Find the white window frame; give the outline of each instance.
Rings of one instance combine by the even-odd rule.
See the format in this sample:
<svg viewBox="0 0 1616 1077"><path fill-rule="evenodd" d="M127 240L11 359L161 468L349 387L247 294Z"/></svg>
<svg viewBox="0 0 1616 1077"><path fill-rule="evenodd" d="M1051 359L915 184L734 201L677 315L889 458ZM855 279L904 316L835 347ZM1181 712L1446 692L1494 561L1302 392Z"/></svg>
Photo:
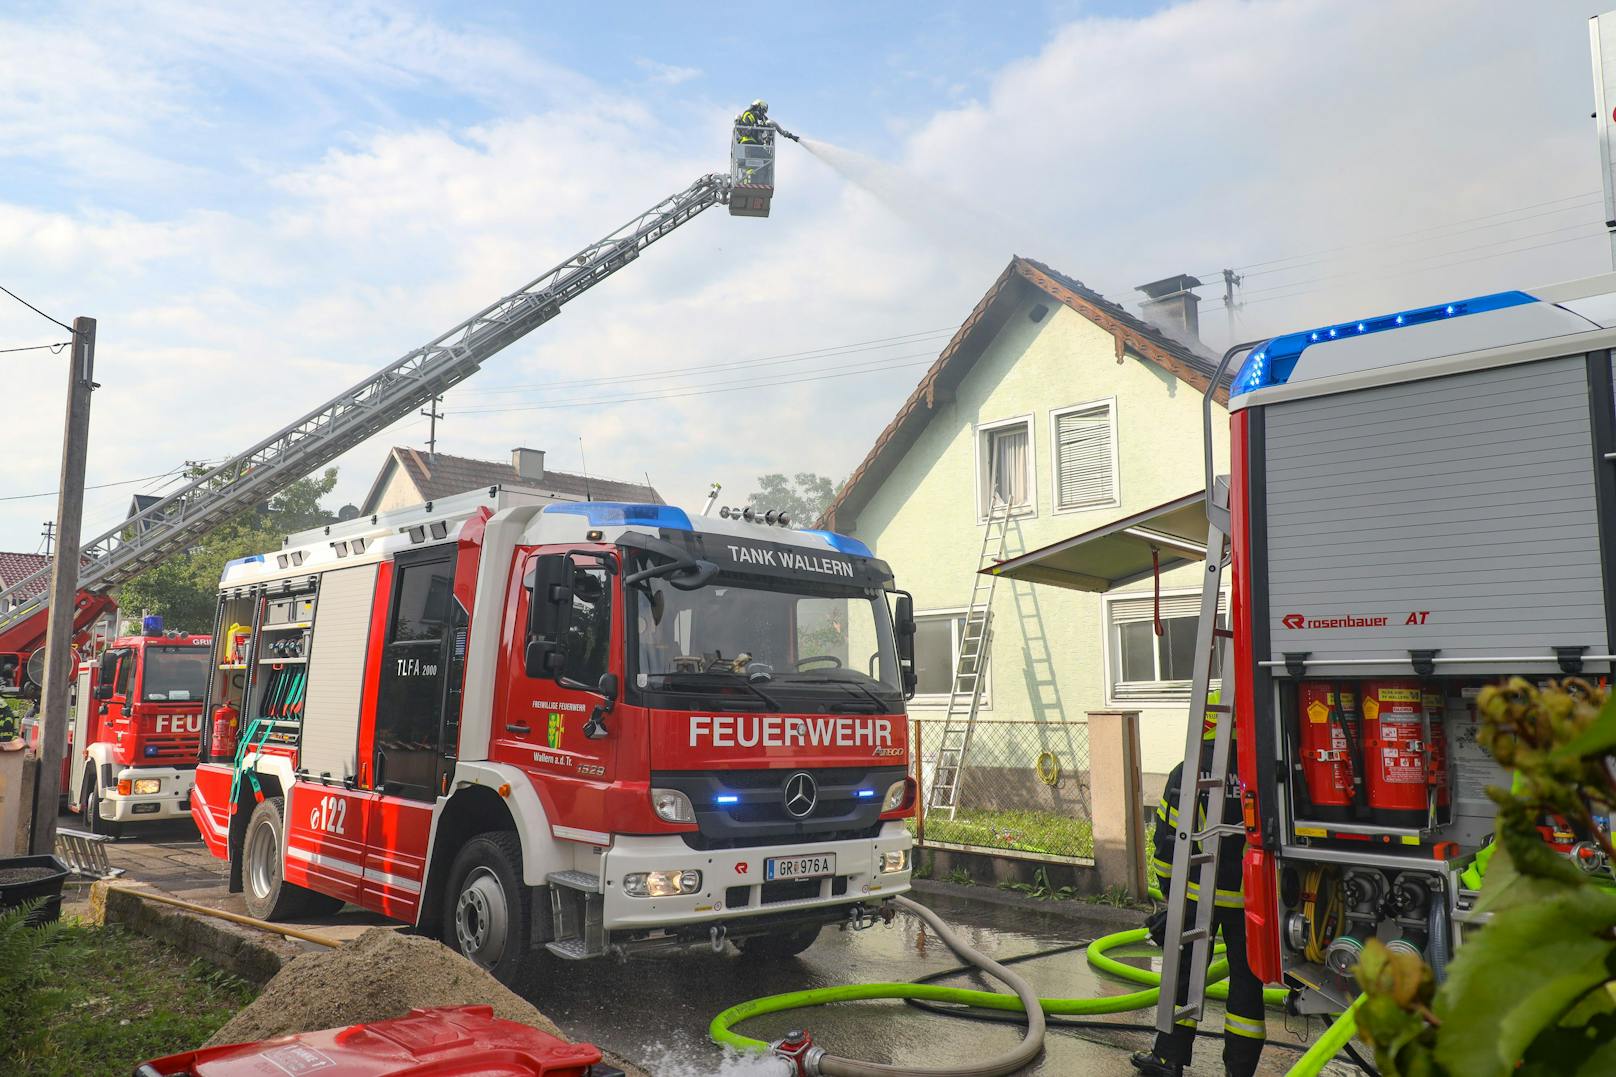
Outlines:
<svg viewBox="0 0 1616 1077"><path fill-rule="evenodd" d="M1152 601L1153 591L1110 592L1102 596L1102 629L1104 644L1102 651L1102 667L1107 706L1116 709L1131 709L1146 707L1188 708L1190 681L1128 682L1137 684L1159 686L1160 690L1149 694L1129 695L1119 699L1116 690L1121 669L1120 638L1112 609L1118 602L1143 600ZM1200 596L1200 588L1182 587L1178 588L1164 588L1159 592L1162 599ZM1230 593L1226 589L1220 593L1219 608L1228 622ZM1221 679L1214 679L1210 687L1215 690L1221 686ZM1233 657L1231 647L1228 656Z"/></svg>
<svg viewBox="0 0 1616 1077"><path fill-rule="evenodd" d="M1034 414L1030 413L978 424L973 427L973 483L977 507L977 519L979 523L987 522L990 506L989 477L984 470L988 462L985 444L992 433L1018 426L1024 426L1028 441L1028 467L1027 486L1029 499L1026 505L1012 511L1011 516L1022 518L1036 517L1038 513L1037 451Z"/></svg>
<svg viewBox="0 0 1616 1077"><path fill-rule="evenodd" d="M1051 453L1051 515L1065 515L1121 507L1121 480L1118 413L1118 397L1112 396L1053 409L1049 413L1049 425ZM1058 422L1059 417L1074 412L1100 407L1107 407L1110 428L1112 499L1108 502L1083 505L1061 509Z"/></svg>
<svg viewBox="0 0 1616 1077"><path fill-rule="evenodd" d="M951 618L951 645L950 688L952 688L954 674L957 669L964 624L968 614L968 608L963 606L916 611L914 617L917 622L929 618ZM911 708L946 710L949 700L950 692L923 694L918 692L907 704ZM991 710L992 678L991 674L992 656L991 647L982 671L984 675L979 710Z"/></svg>

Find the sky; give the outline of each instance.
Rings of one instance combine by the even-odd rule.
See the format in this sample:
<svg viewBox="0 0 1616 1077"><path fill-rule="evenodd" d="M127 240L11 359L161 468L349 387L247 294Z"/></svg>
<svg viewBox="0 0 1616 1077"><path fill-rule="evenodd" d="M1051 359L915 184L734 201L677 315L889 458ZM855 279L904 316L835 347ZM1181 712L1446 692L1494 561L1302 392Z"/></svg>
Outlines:
<svg viewBox="0 0 1616 1077"><path fill-rule="evenodd" d="M668 501L698 506L712 480L740 502L761 473L811 471L841 480L858 463L932 359L1014 253L1039 259L1130 305L1137 284L1185 271L1203 278L1202 334L1209 347L1452 298L1608 272L1585 21L1600 5L1434 0L784 4L746 12L660 5L286 3L245 7L160 2L41 4L0 5L0 283L59 321L99 320L85 535L115 526L134 493L163 493L186 461L222 461L464 319L704 174L727 169L728 121L754 96L826 154L782 145L772 217L756 221L713 210L682 227L444 397L439 451L498 459L518 445L546 450L549 467L653 483ZM10 437L0 480L0 550L34 551L56 506L66 353L0 352ZM343 457L333 506L361 500L391 445L426 446L428 420L412 415ZM0 294L0 349L60 342L63 330ZM1222 269L1241 275L1235 311L1223 307ZM824 160L854 161L852 181Z"/></svg>

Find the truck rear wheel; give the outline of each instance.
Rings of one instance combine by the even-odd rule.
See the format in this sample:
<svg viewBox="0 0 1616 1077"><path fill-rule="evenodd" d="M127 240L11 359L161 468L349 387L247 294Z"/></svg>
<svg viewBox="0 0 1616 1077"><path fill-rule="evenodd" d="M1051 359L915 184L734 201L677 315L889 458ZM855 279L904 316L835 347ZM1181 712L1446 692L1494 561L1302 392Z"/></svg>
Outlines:
<svg viewBox="0 0 1616 1077"><path fill-rule="evenodd" d="M284 878L282 859L283 797L270 797L257 804L249 820L242 844L242 873L247 914L259 919L278 920L301 916L320 916L334 912L342 906L342 900L287 882Z"/></svg>
<svg viewBox="0 0 1616 1077"><path fill-rule="evenodd" d="M529 912L522 880L521 844L515 832L502 831L482 834L470 839L454 859L448 878L442 935L446 943L508 985L513 980L527 953L530 940Z"/></svg>
<svg viewBox="0 0 1616 1077"><path fill-rule="evenodd" d="M738 941L736 946L748 957L767 959L783 959L799 956L817 940L823 925L812 925L788 931L749 937Z"/></svg>
<svg viewBox="0 0 1616 1077"><path fill-rule="evenodd" d="M86 828L93 834L115 839L121 836L123 826L118 822L103 819L100 814L102 800L95 767L91 765L85 770L81 811L86 821Z"/></svg>

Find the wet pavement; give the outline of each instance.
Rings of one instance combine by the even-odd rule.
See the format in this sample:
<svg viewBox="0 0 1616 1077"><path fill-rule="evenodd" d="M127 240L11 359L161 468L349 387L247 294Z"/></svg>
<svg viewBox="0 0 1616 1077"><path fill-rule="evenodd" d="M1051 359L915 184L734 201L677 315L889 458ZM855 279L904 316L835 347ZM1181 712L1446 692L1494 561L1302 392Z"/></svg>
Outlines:
<svg viewBox="0 0 1616 1077"><path fill-rule="evenodd" d="M750 959L728 946L722 955L703 949L623 960L565 962L540 953L514 987L575 1038L594 1041L640 1063L660 1077L739 1077L764 1071L745 1059L729 1059L706 1040L706 1025L717 1012L747 999L815 987L907 980L958 966L958 961L925 924L901 913L893 925L855 933L829 929L799 958L764 962ZM925 1013L897 1001L844 1004L757 1018L741 1025L738 1032L769 1041L796 1027L806 1027L830 1051L873 1061L930 1067L981 1058L1014 1045L1019 1029ZM134 878L199 904L242 911L241 897L225 893L225 863L212 858L187 822L142 827L113 845L109 858ZM1027 908L998 906L973 898L967 889L961 896L928 894L921 899L960 929L971 944L1000 960L1107 934L1117 928L1073 917L1076 909L1058 915ZM1147 1030L1050 1030L1044 1055L1027 1074L1132 1077L1127 1054L1150 1044ZM1138 989L1094 973L1079 951L1036 959L1015 966L1046 997L1094 997ZM1278 1045L1302 1043L1302 1022L1269 1012L1269 1044L1261 1074L1271 1077L1283 1074L1299 1055ZM307 925L346 938L385 920L351 909ZM1191 1075L1221 1074L1218 1041L1202 1038ZM1148 1026L1154 1015L1147 1011L1104 1019ZM1210 1003L1202 1028L1221 1029L1222 1010ZM988 986L972 975L962 974L946 982L975 987ZM1356 1073L1351 1067L1332 1065L1326 1074ZM1135 951L1137 964L1149 964L1149 949ZM1309 1030L1315 1037L1324 1027L1316 1019ZM61 825L74 827L77 817L64 817ZM1111 956L1128 959L1125 948Z"/></svg>

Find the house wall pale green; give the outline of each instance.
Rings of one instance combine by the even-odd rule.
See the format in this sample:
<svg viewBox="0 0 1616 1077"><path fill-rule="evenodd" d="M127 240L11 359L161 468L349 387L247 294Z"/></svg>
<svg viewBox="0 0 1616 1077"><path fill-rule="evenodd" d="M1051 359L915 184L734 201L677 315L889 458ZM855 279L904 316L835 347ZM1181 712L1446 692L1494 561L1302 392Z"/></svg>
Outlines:
<svg viewBox="0 0 1616 1077"><path fill-rule="evenodd" d="M1038 295L1013 312L959 387L953 402L939 405L922 434L858 514L852 530L893 567L899 586L913 593L917 612L965 607L970 599L983 533L977 501L978 479L975 440L977 426L1031 414L1037 513L1015 519L1009 530L1007 556L1042 547L1202 488L1202 393L1154 363L1129 353L1119 363L1112 335L1069 308ZM1000 580L995 598L990 693L980 721L1084 722L1089 711L1108 709L1104 610L1101 595ZM1055 513L1050 411L1115 397L1119 506ZM1184 754L1185 706L1131 704L1139 711L1143 771L1163 776ZM977 739L981 751L991 755L1014 753L1029 740L1019 736ZM1162 575L1162 589L1199 587L1200 569L1190 566ZM1227 423L1219 406L1214 421L1215 454L1220 471L1227 469ZM985 759L973 748L972 765L1033 766L1034 759ZM944 708L914 706L912 714L941 716ZM1035 304L1050 309L1036 324L1029 316ZM1122 591L1151 591L1149 581Z"/></svg>

